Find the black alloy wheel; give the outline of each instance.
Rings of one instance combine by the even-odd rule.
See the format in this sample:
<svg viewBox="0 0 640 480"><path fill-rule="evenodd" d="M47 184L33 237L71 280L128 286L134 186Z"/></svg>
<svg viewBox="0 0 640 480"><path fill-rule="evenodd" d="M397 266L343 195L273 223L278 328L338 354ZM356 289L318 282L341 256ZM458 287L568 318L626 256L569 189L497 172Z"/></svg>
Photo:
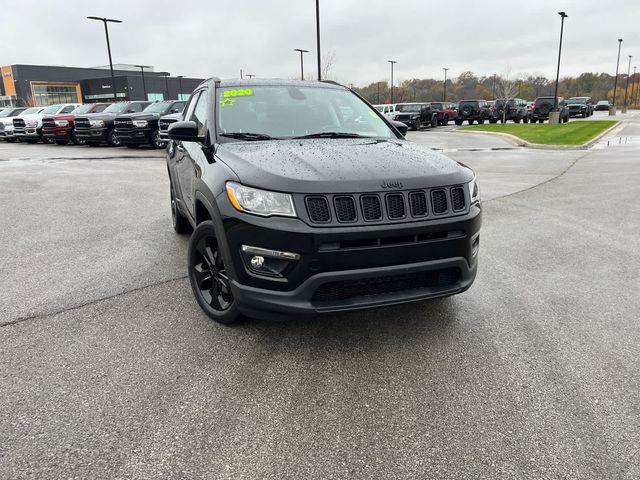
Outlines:
<svg viewBox="0 0 640 480"><path fill-rule="evenodd" d="M107 142L110 146L115 147L120 146L120 142L116 133L114 129L110 129L107 135Z"/></svg>
<svg viewBox="0 0 640 480"><path fill-rule="evenodd" d="M192 289L197 301L206 314L215 321L222 324L230 324L236 322L240 317L231 289L231 285L223 259L213 222L206 221L199 224L190 239L188 257L189 276Z"/></svg>
<svg viewBox="0 0 640 480"><path fill-rule="evenodd" d="M152 148L159 149L164 147L164 143L160 138L159 130L157 129L151 133L150 140L150 144Z"/></svg>

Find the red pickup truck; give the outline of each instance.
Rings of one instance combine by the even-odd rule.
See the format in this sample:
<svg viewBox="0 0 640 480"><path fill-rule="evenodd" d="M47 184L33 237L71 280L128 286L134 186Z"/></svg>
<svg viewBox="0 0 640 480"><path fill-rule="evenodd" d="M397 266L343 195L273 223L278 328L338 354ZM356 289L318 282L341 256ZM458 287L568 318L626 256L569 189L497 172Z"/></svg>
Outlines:
<svg viewBox="0 0 640 480"><path fill-rule="evenodd" d="M431 107L437 111L437 117L439 125L443 126L448 124L448 122L456 119L458 114L456 110L451 103L447 102L431 102Z"/></svg>
<svg viewBox="0 0 640 480"><path fill-rule="evenodd" d="M91 104L85 104L81 105L71 112L66 114L60 114L49 117L44 117L42 121L42 132L44 137L51 143L56 143L60 145L66 145L70 141L76 145L84 143L75 136L74 125L76 115L94 113L100 113L110 105L110 103L93 103Z"/></svg>

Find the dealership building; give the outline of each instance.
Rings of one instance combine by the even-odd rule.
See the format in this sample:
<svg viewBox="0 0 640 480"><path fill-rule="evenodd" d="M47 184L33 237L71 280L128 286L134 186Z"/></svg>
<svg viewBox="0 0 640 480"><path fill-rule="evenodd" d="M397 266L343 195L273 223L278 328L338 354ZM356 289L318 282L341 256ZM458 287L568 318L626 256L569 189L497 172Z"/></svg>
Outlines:
<svg viewBox="0 0 640 480"><path fill-rule="evenodd" d="M0 106L21 106L30 105L45 106L58 103L89 103L113 101L112 77L108 66L88 68L57 66L27 65L9 65L1 67L2 79L0 83ZM171 76L168 72L155 72L153 67L145 67L144 71L133 65L114 65L114 76L117 101L142 100L186 99L203 79Z"/></svg>

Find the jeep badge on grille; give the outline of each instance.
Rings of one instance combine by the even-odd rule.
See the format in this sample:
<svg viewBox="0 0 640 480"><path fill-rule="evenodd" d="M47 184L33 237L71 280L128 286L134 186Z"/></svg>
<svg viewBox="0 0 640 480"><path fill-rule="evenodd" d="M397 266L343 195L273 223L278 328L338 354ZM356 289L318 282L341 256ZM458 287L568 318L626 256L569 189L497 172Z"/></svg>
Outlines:
<svg viewBox="0 0 640 480"><path fill-rule="evenodd" d="M381 188L386 189L399 189L403 188L403 186L402 182L396 181L386 181L381 184Z"/></svg>

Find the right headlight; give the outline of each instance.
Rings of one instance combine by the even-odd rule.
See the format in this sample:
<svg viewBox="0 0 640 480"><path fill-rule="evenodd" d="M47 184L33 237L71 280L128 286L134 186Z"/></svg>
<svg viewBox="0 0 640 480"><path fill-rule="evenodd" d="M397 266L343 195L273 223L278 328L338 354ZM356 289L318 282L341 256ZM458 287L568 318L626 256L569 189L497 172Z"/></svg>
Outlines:
<svg viewBox="0 0 640 480"><path fill-rule="evenodd" d="M104 125L104 121L102 120L90 120L90 126L95 127L103 127Z"/></svg>
<svg viewBox="0 0 640 480"><path fill-rule="evenodd" d="M234 182L226 182L226 191L229 199L236 209L243 212L263 216L271 216L273 215L295 217L296 214L292 196L286 193L267 191L245 186Z"/></svg>
<svg viewBox="0 0 640 480"><path fill-rule="evenodd" d="M479 187L477 181L477 177L474 176L474 177L472 181L468 183L469 191L469 195L471 200L471 204L478 203L480 203L481 200Z"/></svg>

